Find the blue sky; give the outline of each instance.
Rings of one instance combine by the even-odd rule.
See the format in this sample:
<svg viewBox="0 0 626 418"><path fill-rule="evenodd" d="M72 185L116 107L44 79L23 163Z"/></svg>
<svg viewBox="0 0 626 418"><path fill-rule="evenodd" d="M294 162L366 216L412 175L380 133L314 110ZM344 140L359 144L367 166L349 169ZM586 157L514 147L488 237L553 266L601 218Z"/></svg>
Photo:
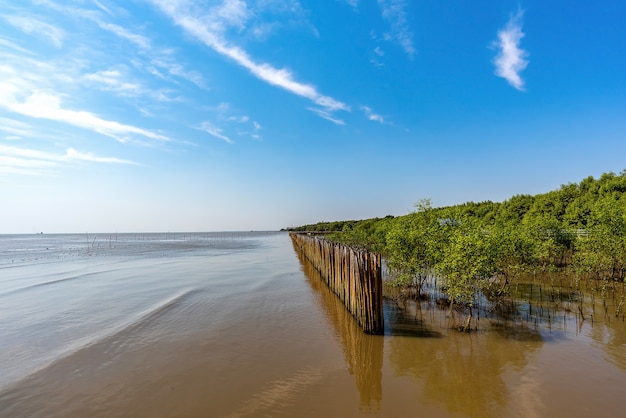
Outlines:
<svg viewBox="0 0 626 418"><path fill-rule="evenodd" d="M0 2L0 233L268 230L314 222L406 214L420 198L431 198L435 206L482 200L502 201L516 194L538 194L609 171L621 172L626 166L626 2L618 0L576 1L310 0L22 0Z"/></svg>

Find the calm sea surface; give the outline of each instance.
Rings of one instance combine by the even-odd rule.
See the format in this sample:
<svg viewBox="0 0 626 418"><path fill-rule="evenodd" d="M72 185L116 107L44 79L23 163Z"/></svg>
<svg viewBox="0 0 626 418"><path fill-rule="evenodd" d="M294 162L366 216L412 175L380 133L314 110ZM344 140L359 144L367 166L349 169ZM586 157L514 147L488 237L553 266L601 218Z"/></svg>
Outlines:
<svg viewBox="0 0 626 418"><path fill-rule="evenodd" d="M626 323L600 302L585 306L585 321L567 311L547 324L508 325L483 319L479 331L468 335L449 330L446 309L422 311L419 303L399 305L386 301L386 336L365 336L308 264L299 259L286 233L211 233L197 234L0 235L0 417L288 417L349 416L498 417L626 417ZM619 305L619 296L603 303Z"/></svg>

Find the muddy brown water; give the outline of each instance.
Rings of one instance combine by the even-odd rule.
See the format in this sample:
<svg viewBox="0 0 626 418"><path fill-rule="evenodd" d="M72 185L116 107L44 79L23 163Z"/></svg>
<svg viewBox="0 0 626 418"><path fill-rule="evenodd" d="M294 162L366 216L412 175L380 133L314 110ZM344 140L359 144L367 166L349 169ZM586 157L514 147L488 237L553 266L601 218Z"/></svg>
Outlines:
<svg viewBox="0 0 626 418"><path fill-rule="evenodd" d="M0 417L294 417L298 416L549 417L626 417L626 322L615 314L621 290L608 293L584 291L583 321L577 311L578 302L568 299L555 309L543 302L532 305L551 320L534 320L537 311L528 315L529 290L521 286L518 319L480 318L477 332L465 334L451 330L449 312L425 302L385 300L385 336L364 335L335 296L323 285L312 268L298 258L286 233L242 233L224 234L85 236L0 236Z"/></svg>

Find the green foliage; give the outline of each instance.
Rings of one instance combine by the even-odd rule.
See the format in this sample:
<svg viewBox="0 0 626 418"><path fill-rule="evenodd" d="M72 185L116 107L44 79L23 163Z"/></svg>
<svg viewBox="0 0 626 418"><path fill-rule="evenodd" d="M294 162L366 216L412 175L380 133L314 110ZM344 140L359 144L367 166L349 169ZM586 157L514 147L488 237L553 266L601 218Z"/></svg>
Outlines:
<svg viewBox="0 0 626 418"><path fill-rule="evenodd" d="M506 277L514 277L534 271L539 263L537 257L536 246L536 242L528 231L511 225L496 227L490 231L491 249L495 252L494 259L496 273Z"/></svg>
<svg viewBox="0 0 626 418"><path fill-rule="evenodd" d="M529 195L516 195L511 198L500 206L498 214L498 219L501 224L512 224L516 225L520 223L534 202L534 197Z"/></svg>
<svg viewBox="0 0 626 418"><path fill-rule="evenodd" d="M388 216L384 218L375 218L352 223L344 225L341 231L328 236L328 238L340 243L357 248L363 248L377 253L386 254L386 241L388 232L391 227L394 217Z"/></svg>
<svg viewBox="0 0 626 418"><path fill-rule="evenodd" d="M574 266L580 271L591 272L603 278L624 280L626 268L626 193L616 194L612 190L594 204L589 218L590 234L578 240L576 244L577 249L574 259Z"/></svg>
<svg viewBox="0 0 626 418"><path fill-rule="evenodd" d="M435 270L446 280L446 291L452 303L460 303L471 307L474 303L474 298L477 292L483 289L487 282L497 271L495 237L488 231L482 229L478 223L469 218L456 225L447 226L448 233L446 244L443 248L441 259L436 263Z"/></svg>
<svg viewBox="0 0 626 418"><path fill-rule="evenodd" d="M626 170L619 174L607 173L596 179L588 177L578 183L563 185L557 190L537 195L516 195L501 203L490 202L469 202L454 206L433 208L430 199L422 199L415 204L415 210L405 216L378 218L356 221L326 222L295 228L296 230L333 232L328 237L352 246L364 248L383 254L398 278L398 283L418 287L418 292L428 276L436 273L445 280L448 295L453 301L472 307L476 293L493 284L496 276L504 279L529 272L549 271L570 266L577 271L594 273L599 277L607 279L624 279L626 272Z"/></svg>
<svg viewBox="0 0 626 418"><path fill-rule="evenodd" d="M342 221L326 222L324 221L313 224L287 228L287 230L297 232L334 232L341 231L345 228L350 228L359 221L349 220L351 221Z"/></svg>
<svg viewBox="0 0 626 418"><path fill-rule="evenodd" d="M423 283L431 272L441 256L441 249L445 241L444 230L427 200L416 204L417 211L406 216L397 218L389 230L386 241L386 251L390 268L394 270L401 282L416 286L419 292Z"/></svg>
<svg viewBox="0 0 626 418"><path fill-rule="evenodd" d="M522 230L526 238L532 241L534 249L533 266L536 271L538 269L544 271L564 265L567 258L573 246L574 235L569 231L563 227L561 222L557 219L553 213L547 212L540 212L531 217L526 217L522 224Z"/></svg>

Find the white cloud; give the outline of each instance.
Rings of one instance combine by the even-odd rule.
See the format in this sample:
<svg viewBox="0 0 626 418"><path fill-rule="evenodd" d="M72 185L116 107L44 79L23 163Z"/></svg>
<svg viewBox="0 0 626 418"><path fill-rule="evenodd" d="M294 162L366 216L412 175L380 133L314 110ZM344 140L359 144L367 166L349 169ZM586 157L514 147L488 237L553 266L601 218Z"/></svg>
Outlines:
<svg viewBox="0 0 626 418"><path fill-rule="evenodd" d="M7 158L21 158L33 161L41 161L41 165L48 165L56 163L79 161L84 161L104 163L129 164L134 165L140 165L132 161L109 157L99 157L89 152L85 153L77 151L73 148L67 148L65 154L56 154L44 151L4 145L0 144L0 155Z"/></svg>
<svg viewBox="0 0 626 418"><path fill-rule="evenodd" d="M178 62L179 58L175 57L172 50L165 49L155 51L149 38L143 35L135 33L126 28L109 22L105 22L103 14L97 10L92 10L61 5L45 0L38 0L41 4L59 13L73 17L77 21L89 20L95 23L102 29L130 42L139 48L143 56L150 54L149 61L154 66L140 64L142 69L164 80L171 82L176 82L152 66L165 69L168 74L187 80L204 89L208 88L202 77L197 71L186 71L183 66ZM100 2L94 1L97 7L104 11L111 16L119 15L126 16L127 12L123 9L114 5L109 4L105 6Z"/></svg>
<svg viewBox="0 0 626 418"><path fill-rule="evenodd" d="M37 0L37 6L43 6L49 9L57 12L64 16L69 16L75 19L88 19L97 23L102 14L99 10L86 9L75 7L65 4L60 4L56 2L47 0ZM110 10L103 10L110 14ZM70 3L69 1L64 3Z"/></svg>
<svg viewBox="0 0 626 418"><path fill-rule="evenodd" d="M229 121L240 123L245 123L249 121L249 116L245 115L241 116L230 116L226 119Z"/></svg>
<svg viewBox="0 0 626 418"><path fill-rule="evenodd" d="M168 0L152 0L162 11L172 18L175 23L218 53L232 60L239 65L245 68L258 78L272 85L279 87L299 96L309 99L329 112L340 110L349 110L349 106L331 97L320 94L314 86L296 81L293 75L289 70L276 68L267 63L257 63L242 49L236 46L229 45L221 36L220 32L221 26L213 20L200 19L182 9L179 4L175 4ZM231 2L226 1L223 6L228 10L242 7L238 1ZM224 11L223 16L229 16L229 23L238 21L233 16L243 19L237 14L230 15Z"/></svg>
<svg viewBox="0 0 626 418"><path fill-rule="evenodd" d="M93 73L84 75L83 78L87 81L93 82L103 86L107 90L115 91L123 95L136 96L140 95L143 89L140 85L123 81L121 72L118 70L103 70Z"/></svg>
<svg viewBox="0 0 626 418"><path fill-rule="evenodd" d="M309 107L308 110L329 121L337 125L345 125L344 121L333 117L330 112L326 111L326 110L318 108Z"/></svg>
<svg viewBox="0 0 626 418"><path fill-rule="evenodd" d="M377 114L374 113L370 107L366 106L361 106L361 110L363 110L363 111L368 119L368 120L378 122L382 124L386 123L385 122L384 119L381 115Z"/></svg>
<svg viewBox="0 0 626 418"><path fill-rule="evenodd" d="M390 23L391 29L384 37L388 40L394 40L399 43L407 55L411 58L415 55L416 51L413 42L413 35L409 27L405 10L407 5L406 0L378 0L378 4L382 12L382 16Z"/></svg>
<svg viewBox="0 0 626 418"><path fill-rule="evenodd" d="M154 99L159 99L159 92L146 91L139 86L123 80L121 72L117 69L110 69L84 75L80 74L81 68L70 60L63 61L63 65L34 60L26 57L9 56L0 52L0 60L11 64L0 64L0 108L17 115L27 116L31 118L55 121L66 125L86 129L112 138L120 142L140 142L147 139L155 141L170 141L168 137L157 132L105 118L86 110L68 108L63 102L71 99L74 92L87 86L86 82L91 83L104 90L114 91L120 95L133 96L145 94ZM51 132L38 129L37 137L49 137ZM12 131L11 135L24 136L26 130L22 129L22 133ZM35 130L31 129L29 137L34 137ZM24 122L33 123L33 121L20 118Z"/></svg>
<svg viewBox="0 0 626 418"><path fill-rule="evenodd" d="M524 91L524 81L519 74L528 66L527 52L520 48L520 44L521 40L524 36L521 23L523 12L521 11L512 17L504 28L498 32L498 39L495 44L498 49L498 53L494 61L496 75L505 79L512 86L520 91Z"/></svg>
<svg viewBox="0 0 626 418"><path fill-rule="evenodd" d="M252 32L257 40L262 40L267 39L270 35L276 31L281 25L277 22L262 22L257 24L252 28Z"/></svg>
<svg viewBox="0 0 626 418"><path fill-rule="evenodd" d="M0 38L0 45L3 46L7 47L21 53L30 55L34 55L33 52L26 49L10 41L3 38Z"/></svg>
<svg viewBox="0 0 626 418"><path fill-rule="evenodd" d="M19 158L10 156L2 155L2 148L0 145L0 165L6 168L22 169L45 168L56 166L58 166L58 163L51 161L49 161L34 159Z"/></svg>
<svg viewBox="0 0 626 418"><path fill-rule="evenodd" d="M149 65L144 69L158 78L171 82L176 82L161 71L164 71L171 76L178 77L188 81L203 89L208 89L202 76L199 72L186 70L180 62L180 59L174 56L174 51L167 49L159 51L158 56L152 57Z"/></svg>
<svg viewBox="0 0 626 418"><path fill-rule="evenodd" d="M114 24L108 23L98 22L99 26L103 29L108 31L122 38L130 41L139 47L143 49L150 49L151 45L149 39L141 35L135 34L131 32L124 28Z"/></svg>
<svg viewBox="0 0 626 418"><path fill-rule="evenodd" d="M222 4L212 9L211 14L213 22L219 22L220 25L226 24L230 26L234 26L240 29L242 29L250 16L250 12L247 7L246 2L242 0L224 0Z"/></svg>
<svg viewBox="0 0 626 418"><path fill-rule="evenodd" d="M60 97L43 91L24 92L9 83L0 83L0 105L11 112L35 118L51 120L90 130L115 139L120 142L126 142L133 136L139 136L160 141L169 141L169 137L134 126L125 124L115 121L103 119L91 112L80 110L73 110L62 107ZM15 96L24 95L24 99L20 100Z"/></svg>
<svg viewBox="0 0 626 418"><path fill-rule="evenodd" d="M62 165L67 164L87 162L97 163L118 164L141 165L133 161L110 157L100 157L88 152L80 152L72 148L68 148L64 154L57 154L44 151L5 145L0 144L0 173L37 176L46 175L54 175Z"/></svg>
<svg viewBox="0 0 626 418"><path fill-rule="evenodd" d="M175 65L171 65L168 69L169 73L173 75L187 80L191 82L197 86L205 89L207 88L203 78L201 74L196 71L186 71L181 65L177 64Z"/></svg>
<svg viewBox="0 0 626 418"><path fill-rule="evenodd" d="M10 24L22 31L28 34L32 34L32 33L40 35L46 38L57 47L61 47L63 43L63 39L65 38L65 31L55 26L33 17L17 16L3 16L4 19Z"/></svg>
<svg viewBox="0 0 626 418"><path fill-rule="evenodd" d="M223 102L218 105L213 107L208 107L205 109L216 113L215 119L224 126L228 127L232 131L238 136L243 137L249 136L260 141L261 137L259 133L262 127L259 123L253 120L247 115L233 115L230 103ZM199 129L215 137L223 140L228 143L234 143L230 136L224 133L224 129L211 122L204 122Z"/></svg>
<svg viewBox="0 0 626 418"><path fill-rule="evenodd" d="M5 132L11 136L7 137L14 140L21 139L27 137L32 137L34 134L31 128L28 124L18 121L11 119L0 117L0 131Z"/></svg>
<svg viewBox="0 0 626 418"><path fill-rule="evenodd" d="M108 14L112 16L113 16L113 14L110 9L97 0L93 0L94 4L102 10L106 12Z"/></svg>
<svg viewBox="0 0 626 418"><path fill-rule="evenodd" d="M233 142L229 137L224 134L222 129L215 126L209 122L203 122L200 127L199 129L209 134L230 144L234 143Z"/></svg>
<svg viewBox="0 0 626 418"><path fill-rule="evenodd" d="M65 155L63 156L63 160L68 161L82 161L86 162L107 163L120 164L141 165L137 163L129 160L120 159L113 157L99 157L89 152L84 153L76 150L72 148L68 148Z"/></svg>

